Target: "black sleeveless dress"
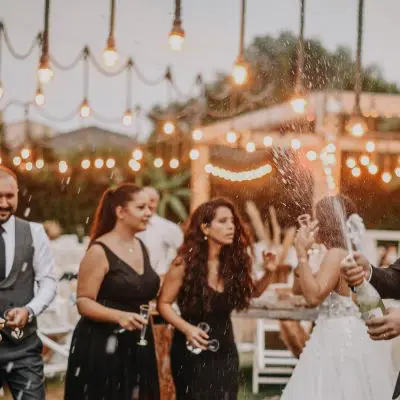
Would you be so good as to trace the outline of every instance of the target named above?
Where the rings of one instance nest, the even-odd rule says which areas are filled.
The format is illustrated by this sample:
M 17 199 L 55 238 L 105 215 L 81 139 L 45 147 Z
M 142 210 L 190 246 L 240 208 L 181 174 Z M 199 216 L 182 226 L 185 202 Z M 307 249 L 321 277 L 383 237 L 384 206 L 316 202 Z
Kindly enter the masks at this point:
M 96 322 L 82 316 L 75 329 L 71 345 L 65 387 L 65 400 L 130 400 L 134 399 L 147 400 L 159 399 L 159 385 L 155 349 L 151 326 L 146 331 L 147 346 L 138 346 L 140 331 L 114 333 L 121 327 L 115 324 Z M 105 306 L 123 311 L 139 313 L 139 305 L 146 304 L 151 300 L 155 299 L 159 289 L 160 281 L 159 277 L 151 267 L 148 254 L 142 242 L 140 241 L 144 257 L 144 273 L 140 275 L 101 242 L 94 242 L 104 248 L 109 264 L 109 270 L 104 279 L 100 288 L 97 301 Z
M 177 400 L 205 400 L 236 400 L 238 393 L 239 369 L 239 360 L 238 353 L 235 343 L 230 315 L 232 311 L 232 307 L 228 303 L 226 294 L 208 288 L 211 293 L 211 311 L 205 313 L 194 310 L 189 313 L 183 313 L 182 317 L 191 324 L 196 325 L 201 322 L 207 322 L 211 329 L 208 334 L 211 339 L 217 339 L 221 345 L 217 352 L 203 351 L 197 356 L 186 349 L 186 338 L 181 332 L 176 330 L 174 336 L 171 348 L 171 367 L 176 388 Z

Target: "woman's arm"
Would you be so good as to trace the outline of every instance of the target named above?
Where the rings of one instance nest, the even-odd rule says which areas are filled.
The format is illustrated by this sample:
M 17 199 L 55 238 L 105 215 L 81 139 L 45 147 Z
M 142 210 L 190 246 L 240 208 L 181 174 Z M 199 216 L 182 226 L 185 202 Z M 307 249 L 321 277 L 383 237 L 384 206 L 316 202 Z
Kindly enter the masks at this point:
M 108 262 L 103 249 L 98 245 L 94 245 L 88 250 L 81 263 L 78 276 L 77 301 L 78 310 L 81 315 L 95 321 L 119 324 L 123 328 L 128 330 L 141 329 L 146 321 L 137 314 L 125 312 L 107 307 L 102 305 L 97 302 L 97 296 L 103 280 L 109 269 Z
M 276 255 L 272 253 L 268 252 L 263 252 L 263 259 L 264 275 L 258 280 L 254 280 L 254 290 L 251 297 L 260 297 L 270 284 L 272 275 L 277 269 Z
M 208 336 L 205 332 L 189 323 L 177 314 L 173 309 L 172 305 L 176 300 L 183 283 L 185 272 L 185 267 L 183 263 L 177 263 L 175 262 L 169 269 L 165 276 L 162 288 L 157 302 L 158 310 L 164 319 L 184 334 L 189 342 L 196 347 L 206 349 Z
M 300 277 L 299 273 L 297 269 L 295 269 L 294 272 L 294 280 L 292 289 L 292 293 L 295 295 L 303 295 L 303 292 L 301 286 L 299 277 Z

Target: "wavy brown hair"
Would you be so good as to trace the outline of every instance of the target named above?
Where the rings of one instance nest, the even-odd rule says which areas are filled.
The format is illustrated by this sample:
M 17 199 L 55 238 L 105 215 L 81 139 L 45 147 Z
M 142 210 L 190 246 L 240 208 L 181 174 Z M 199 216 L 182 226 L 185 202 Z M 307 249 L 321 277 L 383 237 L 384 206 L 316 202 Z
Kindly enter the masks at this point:
M 215 217 L 218 208 L 223 207 L 229 208 L 233 215 L 235 230 L 233 241 L 231 245 L 227 245 L 222 248 L 219 257 L 220 264 L 219 269 L 219 276 L 223 281 L 229 305 L 236 310 L 247 309 L 254 287 L 251 276 L 252 260 L 249 250 L 252 244 L 249 236 L 233 203 L 225 198 L 217 198 L 200 205 L 192 215 L 184 237 L 184 242 L 178 251 L 177 260 L 182 260 L 185 266 L 185 273 L 182 286 L 178 298 L 178 303 L 183 312 L 191 313 L 199 311 L 205 312 L 210 311 L 210 288 L 208 284 L 208 242 L 205 238 L 201 228 L 202 224 L 210 225 Z
M 316 213 L 316 218 L 319 222 L 318 240 L 328 248 L 340 248 L 347 249 L 346 235 L 348 234 L 345 226 L 346 222 L 350 215 L 357 212 L 356 206 L 352 200 L 346 196 L 339 194 L 335 196 L 327 196 L 321 199 L 316 205 L 315 211 Z

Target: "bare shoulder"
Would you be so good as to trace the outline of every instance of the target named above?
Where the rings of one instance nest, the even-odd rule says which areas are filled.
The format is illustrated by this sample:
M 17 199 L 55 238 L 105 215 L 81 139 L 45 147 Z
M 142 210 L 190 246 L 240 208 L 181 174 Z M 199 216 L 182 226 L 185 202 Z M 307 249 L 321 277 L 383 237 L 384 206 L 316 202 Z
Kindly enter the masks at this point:
M 340 264 L 344 258 L 348 255 L 348 251 L 342 248 L 332 248 L 327 251 L 327 252 L 323 260 L 323 264 L 325 263 L 339 267 L 340 267 Z
M 87 268 L 96 268 L 100 266 L 105 267 L 103 268 L 107 271 L 109 267 L 107 259 L 104 248 L 99 244 L 97 243 L 93 243 L 87 251 L 81 263 L 81 266 L 83 266 Z
M 177 256 L 173 261 L 168 272 L 171 276 L 178 277 L 183 277 L 185 274 L 186 269 L 186 265 L 184 260 L 182 256 Z

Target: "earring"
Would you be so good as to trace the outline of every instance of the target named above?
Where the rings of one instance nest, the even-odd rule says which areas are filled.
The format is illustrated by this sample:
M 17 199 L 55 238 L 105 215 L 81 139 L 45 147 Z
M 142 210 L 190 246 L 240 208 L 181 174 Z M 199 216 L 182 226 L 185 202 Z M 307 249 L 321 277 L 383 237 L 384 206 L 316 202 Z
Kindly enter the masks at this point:
M 205 235 L 204 238 L 205 241 L 209 240 L 208 239 L 207 235 Z

